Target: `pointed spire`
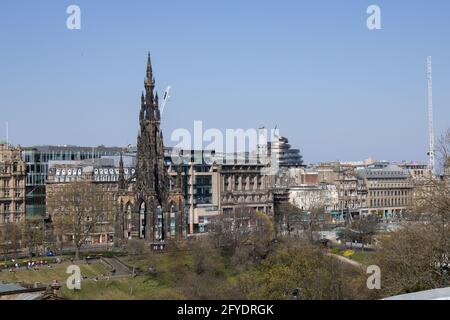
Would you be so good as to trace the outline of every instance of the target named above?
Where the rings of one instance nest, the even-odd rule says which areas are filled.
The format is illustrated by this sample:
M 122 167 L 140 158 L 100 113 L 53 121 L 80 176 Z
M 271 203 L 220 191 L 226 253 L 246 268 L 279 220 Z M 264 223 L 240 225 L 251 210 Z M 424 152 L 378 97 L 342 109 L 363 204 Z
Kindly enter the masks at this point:
M 159 101 L 158 94 L 156 91 L 155 102 L 155 117 L 157 121 L 160 121 L 161 115 L 160 117 Z
M 147 79 L 152 80 L 153 80 L 152 66 L 151 61 L 150 51 L 148 52 L 147 67 L 147 71 L 146 73 Z
M 146 73 L 146 77 L 144 81 L 145 91 L 146 89 L 146 93 L 148 96 L 149 91 L 153 91 L 154 85 L 155 85 L 155 81 L 153 75 L 151 60 L 150 53 L 149 51 L 148 53 L 147 68 Z
M 119 169 L 118 186 L 119 190 L 124 190 L 125 188 L 125 182 L 124 171 L 124 167 L 122 153 L 121 151 L 120 156 L 119 165 Z
M 141 99 L 141 105 L 140 115 L 139 117 L 141 122 L 144 118 L 145 108 L 145 101 L 144 92 L 142 92 Z

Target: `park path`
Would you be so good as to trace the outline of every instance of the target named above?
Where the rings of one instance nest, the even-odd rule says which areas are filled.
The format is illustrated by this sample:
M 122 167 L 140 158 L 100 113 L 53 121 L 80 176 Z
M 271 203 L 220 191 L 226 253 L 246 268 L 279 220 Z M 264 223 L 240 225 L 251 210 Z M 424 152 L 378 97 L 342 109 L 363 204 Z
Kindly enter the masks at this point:
M 117 258 L 116 257 L 108 258 L 104 257 L 106 258 L 102 258 L 105 262 L 111 266 L 112 266 L 115 271 L 114 275 L 117 276 L 125 275 L 129 275 L 132 274 L 131 270 Z
M 331 253 L 327 253 L 328 256 L 331 256 L 339 260 L 344 263 L 348 264 L 356 268 L 364 269 L 364 265 L 358 262 L 342 256 L 340 255 L 335 254 Z

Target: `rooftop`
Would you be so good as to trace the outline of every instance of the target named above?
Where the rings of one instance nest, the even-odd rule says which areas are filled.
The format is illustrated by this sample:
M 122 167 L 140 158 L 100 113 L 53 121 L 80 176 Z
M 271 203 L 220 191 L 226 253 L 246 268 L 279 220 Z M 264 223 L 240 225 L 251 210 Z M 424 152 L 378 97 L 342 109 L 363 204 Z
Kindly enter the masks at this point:
M 394 296 L 383 299 L 384 300 L 450 300 L 450 287 L 446 287 L 448 288 L 431 289 L 433 290 L 422 291 L 413 293 L 405 294 Z

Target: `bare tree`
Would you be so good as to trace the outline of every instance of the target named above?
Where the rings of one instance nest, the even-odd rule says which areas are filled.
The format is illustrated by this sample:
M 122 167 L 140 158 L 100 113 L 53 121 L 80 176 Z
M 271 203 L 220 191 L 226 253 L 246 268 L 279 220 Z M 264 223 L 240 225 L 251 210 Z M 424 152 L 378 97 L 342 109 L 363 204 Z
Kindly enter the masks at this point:
M 288 202 L 282 203 L 276 205 L 275 209 L 274 214 L 277 236 L 281 236 L 286 234 L 289 236 L 296 231 L 299 227 L 299 223 L 302 212 L 302 210 L 296 206 Z
M 363 299 L 367 297 L 367 292 L 364 287 L 365 283 L 364 274 L 359 270 L 353 268 L 332 257 L 326 255 L 324 251 L 317 247 L 288 238 L 284 238 L 270 255 L 254 270 L 242 273 L 238 277 L 240 288 L 247 299 L 285 299 L 318 300 L 323 299 L 327 300 L 344 299 Z
M 316 233 L 321 230 L 322 226 L 323 226 L 324 222 L 325 209 L 322 203 L 318 202 L 311 205 L 306 212 L 303 213 L 300 219 L 300 224 L 304 233 L 305 233 L 306 237 L 311 244 L 316 240 Z
M 412 209 L 413 214 L 410 217 L 412 221 L 424 224 L 428 233 L 434 234 L 434 241 L 436 245 L 435 256 L 435 263 L 440 266 L 448 268 L 450 260 L 450 185 L 448 180 L 432 177 L 419 186 L 416 192 L 414 205 Z M 440 140 L 438 150 L 439 158 L 449 160 L 450 142 L 450 129 Z M 442 165 L 447 164 L 443 160 Z
M 428 289 L 449 285 L 450 241 L 450 188 L 449 181 L 435 177 L 431 177 L 415 186 L 414 203 L 405 217 L 406 219 L 401 229 L 383 238 L 380 244 L 380 249 L 377 256 L 377 262 L 384 273 L 384 294 L 389 295 Z M 439 149 L 440 159 L 448 158 L 448 150 L 450 150 L 450 138 L 448 131 L 446 138 L 440 141 Z
M 377 232 L 379 221 L 379 219 L 376 215 L 372 214 L 367 216 L 361 216 L 352 220 L 345 228 L 339 231 L 339 237 L 347 242 L 348 241 L 352 243 L 355 241 L 360 242 L 363 250 L 365 244 L 371 244 L 373 239 Z
M 4 256 L 4 260 L 7 260 L 8 255 L 12 253 L 14 258 L 16 258 L 17 254 L 21 247 L 22 235 L 22 231 L 20 223 L 8 223 L 0 227 L 0 249 Z
M 45 231 L 44 222 L 43 218 L 36 216 L 38 217 L 28 217 L 23 223 L 22 232 L 23 230 L 23 242 L 24 246 L 28 248 L 30 259 L 34 255 L 39 255 L 39 247 L 43 246 L 44 239 L 44 235 Z
M 274 237 L 274 228 L 271 219 L 264 213 L 254 211 L 253 208 L 239 207 L 230 215 L 223 214 L 215 218 L 212 223 L 210 236 L 216 247 L 221 249 L 225 255 L 232 255 L 240 248 L 244 247 L 251 248 L 251 254 L 255 256 L 264 256 L 267 252 Z
M 445 168 L 446 165 L 450 165 L 450 128 L 448 129 L 447 129 L 446 133 L 441 136 L 438 140 L 437 149 L 437 157 L 439 161 L 440 166 Z
M 435 243 L 435 235 L 431 233 L 427 225 L 423 224 L 408 224 L 402 228 L 387 235 L 382 236 L 380 240 L 379 249 L 376 251 L 373 263 L 380 267 L 382 275 L 382 285 L 381 292 L 382 296 L 389 296 L 437 288 L 446 284 L 445 274 L 442 269 L 436 261 L 437 254 L 440 250 L 439 245 Z
M 278 234 L 287 235 L 297 234 L 297 236 L 303 235 L 312 244 L 316 239 L 316 233 L 323 228 L 325 221 L 325 216 L 327 197 L 327 191 L 318 187 L 317 189 L 309 189 L 299 194 L 292 199 L 293 203 L 284 203 L 277 206 L 275 212 L 276 219 L 278 230 Z
M 94 236 L 105 232 L 105 225 L 108 228 L 113 226 L 114 208 L 114 202 L 113 193 L 103 189 L 101 184 L 92 183 L 87 181 L 79 181 L 58 185 L 47 197 L 47 208 L 52 217 L 55 232 L 61 241 L 69 239 L 75 246 L 75 259 L 79 259 L 80 249 L 88 240 L 92 240 Z

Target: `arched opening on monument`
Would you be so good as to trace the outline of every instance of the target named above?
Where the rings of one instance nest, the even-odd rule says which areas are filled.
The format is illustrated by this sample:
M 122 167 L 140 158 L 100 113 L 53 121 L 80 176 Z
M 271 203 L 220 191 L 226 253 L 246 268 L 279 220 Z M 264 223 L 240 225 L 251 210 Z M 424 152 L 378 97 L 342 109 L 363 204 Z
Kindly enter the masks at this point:
M 176 231 L 176 213 L 175 215 L 176 209 L 173 203 L 171 203 L 170 206 L 169 224 L 169 226 L 170 235 L 175 237 Z
M 147 211 L 146 205 L 144 201 L 142 201 L 139 208 L 139 238 L 144 239 L 145 237 L 146 215 L 146 209 Z
M 132 229 L 132 207 L 130 202 L 128 202 L 126 208 L 125 220 L 126 232 L 126 237 L 129 239 L 133 238 L 132 237 L 131 233 Z
M 156 209 L 156 223 L 154 231 L 154 236 L 156 241 L 163 241 L 164 239 L 164 230 L 163 211 L 161 206 L 158 206 Z

